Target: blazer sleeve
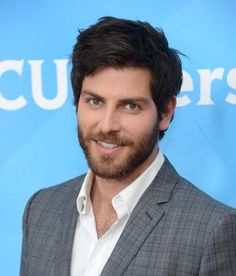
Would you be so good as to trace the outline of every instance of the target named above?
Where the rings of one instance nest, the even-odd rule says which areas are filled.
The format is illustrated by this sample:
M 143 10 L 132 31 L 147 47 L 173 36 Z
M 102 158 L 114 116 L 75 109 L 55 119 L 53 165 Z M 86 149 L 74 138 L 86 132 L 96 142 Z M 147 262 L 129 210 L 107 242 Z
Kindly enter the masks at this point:
M 236 276 L 236 212 L 232 212 L 225 215 L 221 220 L 217 221 L 215 225 L 210 233 L 206 242 L 204 252 L 201 263 L 199 274 L 199 276 L 218 276 Z
M 25 208 L 23 216 L 22 229 L 23 234 L 22 245 L 21 257 L 20 268 L 20 276 L 28 276 L 28 235 L 29 222 L 30 212 L 30 208 L 35 198 L 41 190 L 40 190 L 31 197 L 27 203 Z

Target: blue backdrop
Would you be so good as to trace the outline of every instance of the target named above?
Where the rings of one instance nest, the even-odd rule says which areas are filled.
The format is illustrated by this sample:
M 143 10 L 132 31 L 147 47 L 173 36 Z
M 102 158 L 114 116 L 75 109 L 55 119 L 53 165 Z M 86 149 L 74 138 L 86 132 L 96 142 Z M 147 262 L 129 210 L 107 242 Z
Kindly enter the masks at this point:
M 21 220 L 24 206 L 31 194 L 40 188 L 56 184 L 86 171 L 87 166 L 77 141 L 75 109 L 72 105 L 72 94 L 69 78 L 70 67 L 68 60 L 79 28 L 84 28 L 93 23 L 100 17 L 107 15 L 147 21 L 156 26 L 163 28 L 169 40 L 170 45 L 186 54 L 189 58 L 183 58 L 184 80 L 182 91 L 178 99 L 178 106 L 174 120 L 161 145 L 162 151 L 168 156 L 179 172 L 213 197 L 236 208 L 235 168 L 236 154 L 236 56 L 235 52 L 236 44 L 235 28 L 236 24 L 236 2 L 232 0 L 223 1 L 215 0 L 198 0 L 160 1 L 154 0 L 84 1 L 80 0 L 62 1 L 30 1 L 2 0 L 0 6 L 0 124 L 1 128 L 0 145 L 0 241 L 1 245 L 0 258 L 0 274 L 6 276 L 18 275 L 21 243 Z

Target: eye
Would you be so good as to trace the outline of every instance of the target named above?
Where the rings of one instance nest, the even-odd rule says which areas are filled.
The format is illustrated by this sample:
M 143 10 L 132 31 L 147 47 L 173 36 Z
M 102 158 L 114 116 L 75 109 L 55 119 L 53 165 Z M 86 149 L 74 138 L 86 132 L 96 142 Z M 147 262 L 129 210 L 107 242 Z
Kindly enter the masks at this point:
M 134 111 L 140 109 L 138 105 L 134 103 L 129 103 L 125 105 L 125 108 L 129 110 Z
M 87 100 L 88 103 L 92 105 L 98 106 L 102 104 L 102 101 L 100 99 L 96 98 L 91 98 Z

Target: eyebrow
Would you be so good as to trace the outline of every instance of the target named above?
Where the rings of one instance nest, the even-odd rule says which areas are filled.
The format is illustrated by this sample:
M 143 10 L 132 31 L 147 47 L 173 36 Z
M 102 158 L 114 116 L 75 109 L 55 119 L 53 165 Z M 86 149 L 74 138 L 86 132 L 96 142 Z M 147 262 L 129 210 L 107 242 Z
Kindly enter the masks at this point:
M 137 102 L 141 103 L 145 105 L 149 105 L 150 101 L 148 98 L 140 96 L 135 97 L 125 98 L 118 101 L 122 104 L 124 104 L 132 102 Z M 104 102 L 106 101 L 105 98 L 93 92 L 86 90 L 85 90 L 81 92 L 81 95 L 84 96 L 91 96 L 96 98 Z
M 93 92 L 86 90 L 85 90 L 81 92 L 81 96 L 91 96 L 99 99 L 103 101 L 105 101 L 105 98 L 101 96 L 100 96 L 97 94 Z

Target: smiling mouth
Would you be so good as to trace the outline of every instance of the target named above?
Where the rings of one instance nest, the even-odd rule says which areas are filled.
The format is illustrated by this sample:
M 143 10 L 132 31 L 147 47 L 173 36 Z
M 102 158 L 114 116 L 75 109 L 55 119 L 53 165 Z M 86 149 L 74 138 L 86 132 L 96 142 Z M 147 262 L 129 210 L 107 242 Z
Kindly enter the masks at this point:
M 107 149 L 111 149 L 118 148 L 120 145 L 110 143 L 100 142 L 102 141 L 97 141 L 97 144 L 101 146 L 102 148 Z

